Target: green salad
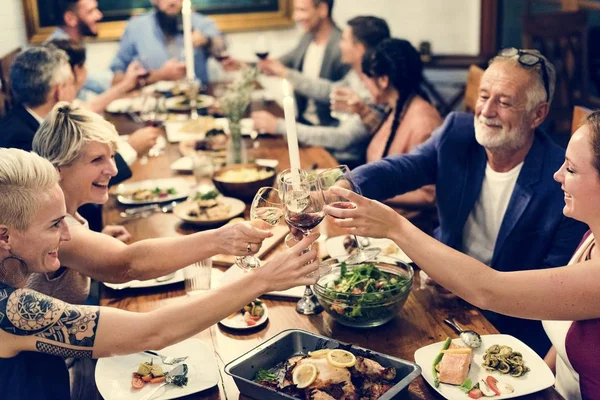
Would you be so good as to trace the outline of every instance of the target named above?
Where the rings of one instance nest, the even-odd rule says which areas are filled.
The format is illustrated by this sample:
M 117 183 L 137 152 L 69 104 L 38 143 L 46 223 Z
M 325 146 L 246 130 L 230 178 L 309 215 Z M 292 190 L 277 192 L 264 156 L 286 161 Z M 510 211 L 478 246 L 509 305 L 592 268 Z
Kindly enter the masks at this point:
M 339 278 L 328 282 L 325 286 L 324 295 L 331 300 L 330 310 L 349 322 L 369 321 L 383 319 L 390 319 L 393 315 L 399 297 L 407 297 L 412 285 L 407 277 L 382 271 L 373 264 L 360 264 L 350 269 L 342 262 Z

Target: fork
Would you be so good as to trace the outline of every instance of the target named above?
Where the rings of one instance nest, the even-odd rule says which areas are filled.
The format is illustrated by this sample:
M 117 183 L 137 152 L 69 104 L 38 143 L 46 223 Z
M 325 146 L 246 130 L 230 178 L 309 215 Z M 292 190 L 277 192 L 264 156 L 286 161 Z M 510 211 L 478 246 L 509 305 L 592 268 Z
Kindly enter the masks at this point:
M 161 362 L 168 365 L 172 365 L 180 363 L 184 361 L 189 357 L 187 356 L 181 357 L 177 357 L 165 356 L 153 351 L 145 351 L 143 352 L 158 357 L 163 361 Z

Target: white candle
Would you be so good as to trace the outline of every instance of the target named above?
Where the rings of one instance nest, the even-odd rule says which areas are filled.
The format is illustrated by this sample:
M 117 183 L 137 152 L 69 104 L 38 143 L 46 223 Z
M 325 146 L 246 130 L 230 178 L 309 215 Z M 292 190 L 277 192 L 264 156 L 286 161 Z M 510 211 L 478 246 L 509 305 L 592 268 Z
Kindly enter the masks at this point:
M 283 82 L 283 89 L 284 95 L 283 102 L 284 114 L 286 126 L 286 132 L 291 168 L 301 169 L 298 142 L 296 128 L 295 111 L 294 100 L 291 95 L 288 82 L 284 79 Z
M 192 13 L 191 6 L 191 0 L 183 0 L 182 15 L 183 23 L 184 45 L 184 52 L 186 67 L 186 76 L 189 82 L 195 80 L 194 50 L 193 47 L 192 36 L 191 13 Z

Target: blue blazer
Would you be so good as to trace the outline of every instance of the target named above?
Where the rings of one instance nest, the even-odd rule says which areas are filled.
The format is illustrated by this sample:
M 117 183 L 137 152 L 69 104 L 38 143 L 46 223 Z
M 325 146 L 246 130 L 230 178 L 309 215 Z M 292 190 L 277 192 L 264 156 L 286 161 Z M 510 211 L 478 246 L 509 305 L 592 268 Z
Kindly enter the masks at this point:
M 380 161 L 357 168 L 354 173 L 357 183 L 366 197 L 382 200 L 434 183 L 436 187 L 437 202 L 440 224 L 435 233 L 436 238 L 445 244 L 460 251 L 463 249 L 463 230 L 466 220 L 479 196 L 485 173 L 487 158 L 484 148 L 478 144 L 475 138 L 473 114 L 451 113 L 428 141 L 413 150 L 410 154 L 390 156 Z M 540 130 L 536 130 L 533 144 L 526 157 L 500 228 L 491 264 L 494 269 L 504 271 L 545 268 L 566 265 L 588 226 L 563 215 L 564 196 L 559 184 L 553 180 L 553 175 L 560 167 L 564 160 L 565 151 L 551 141 L 549 137 Z

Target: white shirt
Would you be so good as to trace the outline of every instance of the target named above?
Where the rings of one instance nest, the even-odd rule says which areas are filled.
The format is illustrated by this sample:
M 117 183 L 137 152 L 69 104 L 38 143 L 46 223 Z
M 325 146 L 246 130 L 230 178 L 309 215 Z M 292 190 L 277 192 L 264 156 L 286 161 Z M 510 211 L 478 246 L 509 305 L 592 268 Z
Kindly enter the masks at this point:
M 515 185 L 523 164 L 521 163 L 508 172 L 495 172 L 488 163 L 486 169 L 480 195 L 467 219 L 463 231 L 463 252 L 477 259 L 487 265 L 491 264 L 497 237 Z
M 36 119 L 36 120 L 41 126 L 42 122 L 43 124 L 44 118 L 41 117 L 30 108 L 26 106 L 23 107 Z
M 313 41 L 309 45 L 304 56 L 302 71 L 303 75 L 313 79 L 319 78 L 326 46 L 325 44 L 319 45 Z M 316 111 L 316 104 L 313 99 L 309 99 L 303 117 L 308 121 L 314 125 L 321 125 Z

